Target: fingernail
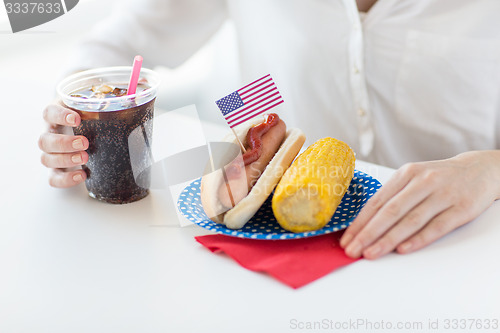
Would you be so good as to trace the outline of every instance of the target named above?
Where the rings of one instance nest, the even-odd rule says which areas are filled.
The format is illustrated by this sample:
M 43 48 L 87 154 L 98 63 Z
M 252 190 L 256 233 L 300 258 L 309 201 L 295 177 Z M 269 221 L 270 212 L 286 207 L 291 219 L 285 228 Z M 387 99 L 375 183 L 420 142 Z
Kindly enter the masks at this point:
M 80 154 L 76 154 L 71 157 L 72 162 L 76 164 L 82 164 L 83 162 Z
M 82 175 L 79 173 L 77 174 L 76 174 L 72 177 L 75 182 L 81 182 L 83 179 Z
M 340 242 L 340 245 L 343 249 L 352 239 L 353 238 L 351 234 L 345 234 L 342 238 Z
M 412 243 L 411 242 L 407 242 L 405 243 L 404 243 L 399 247 L 400 251 L 405 252 L 409 251 L 412 247 Z
M 366 253 L 368 257 L 374 257 L 378 255 L 381 251 L 381 246 L 377 245 L 375 245 L 367 249 Z
M 73 141 L 72 145 L 73 149 L 75 149 L 79 150 L 84 148 L 83 140 L 81 139 L 77 139 Z
M 361 254 L 362 247 L 360 243 L 356 241 L 355 242 L 350 244 L 346 249 L 345 251 L 348 256 L 355 258 L 359 257 Z
M 66 117 L 66 119 L 67 123 L 72 125 L 76 124 L 76 118 L 74 114 L 68 114 Z

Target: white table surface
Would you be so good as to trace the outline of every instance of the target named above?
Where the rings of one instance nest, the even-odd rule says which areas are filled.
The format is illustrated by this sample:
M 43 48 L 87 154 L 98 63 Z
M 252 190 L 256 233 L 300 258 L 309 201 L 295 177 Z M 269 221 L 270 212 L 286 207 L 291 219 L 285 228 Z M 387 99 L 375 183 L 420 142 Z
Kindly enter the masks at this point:
M 298 290 L 294 290 L 266 275 L 246 270 L 224 255 L 213 254 L 195 241 L 194 236 L 208 234 L 206 230 L 196 226 L 179 227 L 175 209 L 160 191 L 153 191 L 146 199 L 127 205 L 107 205 L 88 198 L 84 186 L 66 190 L 50 188 L 47 183 L 47 171 L 40 166 L 36 141 L 41 129 L 41 122 L 23 122 L 23 114 L 14 112 L 20 105 L 25 108 L 34 107 L 34 102 L 7 99 L 6 112 L 0 125 L 2 157 L 1 161 L 2 183 L 0 222 L 0 332 L 283 332 L 346 331 L 328 325 L 356 323 L 366 319 L 373 326 L 422 323 L 421 332 L 454 332 L 444 327 L 446 319 L 500 319 L 500 222 L 500 206 L 497 202 L 479 218 L 422 250 L 410 255 L 390 254 L 376 261 L 362 260 L 334 272 Z M 365 163 L 358 163 L 358 167 L 384 182 L 389 178 L 393 170 Z M 324 325 L 316 330 L 298 328 L 317 321 Z M 374 331 L 367 326 L 351 326 L 349 332 Z M 429 321 L 439 321 L 437 330 L 429 328 Z M 377 331 L 410 332 L 418 330 L 386 330 Z M 473 329 L 456 332 L 494 331 Z M 212 133 L 218 133 L 219 129 L 211 128 Z

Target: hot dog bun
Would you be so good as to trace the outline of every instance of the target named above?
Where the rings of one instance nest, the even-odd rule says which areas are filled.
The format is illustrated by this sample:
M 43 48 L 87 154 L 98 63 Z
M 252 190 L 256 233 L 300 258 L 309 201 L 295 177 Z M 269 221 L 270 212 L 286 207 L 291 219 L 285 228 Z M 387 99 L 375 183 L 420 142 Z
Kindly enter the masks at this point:
M 299 152 L 305 141 L 305 136 L 302 131 L 296 128 L 291 128 L 286 131 L 285 137 L 279 148 L 254 185 L 246 196 L 233 207 L 229 210 L 223 206 L 219 198 L 218 190 L 224 182 L 222 174 L 210 177 L 204 176 L 201 183 L 201 198 L 203 207 L 208 217 L 212 220 L 216 222 L 225 224 L 228 228 L 235 229 L 239 229 L 243 227 L 259 209 L 272 192 L 285 172 Z M 246 136 L 249 129 L 258 124 L 263 122 L 262 118 L 256 118 L 236 128 L 236 133 L 241 141 L 245 142 Z M 223 139 L 223 141 L 237 144 L 237 141 L 232 132 Z

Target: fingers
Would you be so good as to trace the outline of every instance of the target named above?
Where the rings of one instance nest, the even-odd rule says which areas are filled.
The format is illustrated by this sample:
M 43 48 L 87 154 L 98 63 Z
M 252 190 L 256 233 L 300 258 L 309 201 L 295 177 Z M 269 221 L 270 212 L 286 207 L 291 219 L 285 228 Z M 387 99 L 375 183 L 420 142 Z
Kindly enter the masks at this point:
M 394 225 L 402 218 L 406 216 L 412 209 L 418 205 L 430 194 L 427 187 L 423 183 L 416 181 L 412 181 L 403 189 L 392 198 L 388 200 L 370 220 L 370 223 L 365 224 L 361 230 L 354 236 L 352 241 L 345 248 L 347 255 L 354 258 L 358 257 L 373 243 L 381 237 Z M 379 251 L 383 250 L 379 244 L 371 249 L 372 256 L 377 255 Z
M 42 134 L 38 141 L 39 148 L 43 151 L 41 158 L 42 165 L 53 169 L 49 178 L 49 184 L 54 187 L 62 188 L 74 186 L 82 182 L 86 179 L 86 175 L 83 170 L 65 171 L 64 168 L 70 168 L 82 165 L 88 162 L 88 154 L 84 151 L 89 148 L 89 141 L 83 136 L 79 136 L 59 134 L 62 129 L 67 129 L 78 126 L 81 121 L 79 114 L 57 103 L 53 103 L 45 108 L 43 112 L 43 117 L 49 126 L 48 132 Z
M 451 205 L 445 201 L 431 195 L 409 212 L 401 219 L 384 235 L 377 240 L 363 252 L 363 256 L 368 259 L 376 259 L 392 251 L 400 244 L 408 238 L 422 229 L 427 223 L 444 210 L 448 209 Z
M 66 126 L 75 127 L 79 125 L 81 121 L 81 119 L 78 113 L 62 106 L 58 104 L 49 104 L 45 109 L 43 113 L 43 117 L 46 122 L 52 125 L 59 125 Z
M 41 150 L 44 152 L 41 157 L 41 163 L 48 168 L 68 168 L 82 165 L 88 162 L 88 155 L 84 150 L 88 149 L 89 143 L 85 137 L 81 136 L 70 136 L 61 134 L 45 133 L 41 135 L 38 143 Z
M 49 178 L 49 184 L 54 187 L 61 188 L 65 188 L 74 186 L 83 182 L 86 178 L 86 174 L 83 170 L 79 170 L 68 172 L 61 170 L 56 169 L 52 171 L 52 172 Z
M 88 154 L 83 151 L 82 152 L 70 153 L 52 153 L 54 154 L 43 153 L 41 157 L 41 163 L 45 166 L 49 168 L 69 168 L 82 165 L 88 162 Z
M 60 134 L 50 133 L 43 133 L 40 137 L 38 143 L 39 147 L 43 152 L 48 153 L 66 153 L 82 151 L 88 149 L 89 143 L 87 139 L 83 136 L 73 136 Z
M 431 220 L 423 229 L 398 246 L 397 247 L 397 252 L 401 254 L 405 254 L 413 252 L 422 248 L 430 244 L 448 233 L 472 220 L 474 217 L 455 206 L 444 211 Z
M 341 247 L 346 248 L 351 244 L 356 236 L 364 229 L 368 222 L 372 220 L 377 213 L 408 184 L 414 171 L 405 169 L 411 169 L 410 166 L 397 171 L 394 175 L 367 203 L 356 218 L 342 236 L 340 243 Z M 407 202 L 404 208 L 398 207 L 398 202 L 392 201 L 385 213 L 379 216 L 379 220 L 384 219 L 384 214 L 389 215 L 396 215 L 401 217 L 405 210 L 409 210 L 411 202 Z M 372 242 L 367 239 L 358 239 L 358 242 L 350 246 L 352 255 L 358 254 L 359 257 L 364 246 L 367 246 Z M 424 197 L 414 198 L 411 192 L 406 191 L 402 197 L 403 202 L 408 199 L 416 204 Z M 378 234 L 384 232 L 384 229 L 379 229 Z M 381 228 L 377 225 L 372 228 Z M 364 243 L 359 243 L 361 241 Z

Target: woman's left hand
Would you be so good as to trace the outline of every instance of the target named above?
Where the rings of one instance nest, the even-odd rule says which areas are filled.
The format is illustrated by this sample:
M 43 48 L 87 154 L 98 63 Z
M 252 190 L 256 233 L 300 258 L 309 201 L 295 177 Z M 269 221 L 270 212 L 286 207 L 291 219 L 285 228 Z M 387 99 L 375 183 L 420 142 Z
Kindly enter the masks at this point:
M 362 256 L 369 259 L 376 259 L 396 249 L 398 253 L 405 254 L 422 248 L 462 225 L 474 219 L 489 207 L 495 200 L 500 198 L 500 151 L 475 151 L 461 154 L 446 160 L 408 164 L 397 170 L 393 176 L 367 203 L 358 216 L 343 234 L 340 243 L 348 256 L 355 258 Z

